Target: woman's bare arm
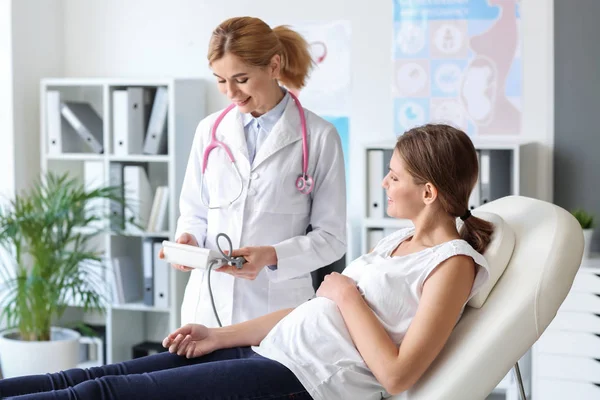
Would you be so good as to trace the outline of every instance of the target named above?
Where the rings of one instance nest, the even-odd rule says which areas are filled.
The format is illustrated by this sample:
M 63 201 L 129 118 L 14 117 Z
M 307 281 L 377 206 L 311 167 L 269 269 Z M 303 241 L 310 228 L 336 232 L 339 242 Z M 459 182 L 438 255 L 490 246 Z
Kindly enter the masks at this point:
M 294 308 L 290 308 L 277 311 L 257 318 L 233 325 L 220 328 L 216 328 L 215 332 L 223 348 L 228 348 L 242 346 L 257 346 L 263 340 L 276 324 L 291 312 Z

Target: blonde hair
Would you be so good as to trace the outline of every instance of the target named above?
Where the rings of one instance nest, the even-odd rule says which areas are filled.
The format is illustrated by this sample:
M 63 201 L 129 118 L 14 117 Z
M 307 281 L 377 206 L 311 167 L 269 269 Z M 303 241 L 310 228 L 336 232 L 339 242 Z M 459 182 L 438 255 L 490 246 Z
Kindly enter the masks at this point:
M 269 65 L 273 56 L 278 54 L 281 58 L 281 65 L 279 81 L 289 89 L 301 89 L 305 84 L 313 65 L 313 61 L 309 51 L 309 45 L 301 35 L 286 26 L 279 26 L 272 29 L 260 19 L 251 17 L 237 17 L 223 21 L 213 32 L 209 43 L 208 58 L 209 64 L 221 58 L 228 53 L 235 55 L 251 66 L 264 67 Z
M 411 129 L 397 139 L 396 149 L 406 166 L 407 171 L 411 176 L 416 184 L 432 183 L 438 189 L 438 198 L 443 209 L 453 217 L 461 217 L 467 214 L 469 197 L 478 178 L 479 170 L 476 150 L 471 140 L 466 133 L 449 125 L 439 124 L 429 124 Z M 466 241 L 479 253 L 483 253 L 490 242 L 494 229 L 493 225 L 489 222 L 474 216 L 468 216 L 464 221 L 459 233 L 462 239 Z

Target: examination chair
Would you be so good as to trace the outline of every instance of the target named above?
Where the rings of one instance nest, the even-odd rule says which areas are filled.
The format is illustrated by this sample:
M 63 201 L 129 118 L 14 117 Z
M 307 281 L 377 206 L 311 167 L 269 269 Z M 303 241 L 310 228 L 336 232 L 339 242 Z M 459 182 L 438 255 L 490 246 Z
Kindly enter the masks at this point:
M 491 267 L 491 278 L 486 287 L 468 303 L 464 313 L 443 350 L 422 378 L 409 390 L 391 399 L 443 400 L 484 400 L 513 367 L 517 384 L 521 381 L 518 361 L 534 344 L 555 316 L 571 287 L 582 258 L 583 248 L 583 234 L 580 225 L 568 211 L 550 203 L 521 196 L 509 196 L 486 204 L 472 211 L 473 215 L 489 220 L 496 225 L 496 231 L 489 246 L 484 255 Z M 523 400 L 526 393 L 520 391 Z

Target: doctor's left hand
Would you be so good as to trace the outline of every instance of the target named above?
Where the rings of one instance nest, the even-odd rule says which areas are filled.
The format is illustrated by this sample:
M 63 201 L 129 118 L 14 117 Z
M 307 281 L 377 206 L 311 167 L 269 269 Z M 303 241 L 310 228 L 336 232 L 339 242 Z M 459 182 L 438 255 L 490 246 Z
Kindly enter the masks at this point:
M 277 255 L 274 247 L 270 246 L 258 246 L 254 247 L 244 247 L 233 251 L 231 257 L 237 257 L 242 256 L 248 261 L 243 264 L 242 269 L 239 269 L 234 266 L 226 266 L 215 269 L 215 271 L 224 272 L 237 277 L 252 280 L 254 280 L 265 266 L 273 265 L 277 265 Z
M 316 292 L 316 297 L 325 297 L 335 302 L 339 306 L 344 301 L 354 296 L 362 297 L 355 281 L 351 278 L 345 275 L 336 272 L 332 272 L 324 277 L 325 278 Z

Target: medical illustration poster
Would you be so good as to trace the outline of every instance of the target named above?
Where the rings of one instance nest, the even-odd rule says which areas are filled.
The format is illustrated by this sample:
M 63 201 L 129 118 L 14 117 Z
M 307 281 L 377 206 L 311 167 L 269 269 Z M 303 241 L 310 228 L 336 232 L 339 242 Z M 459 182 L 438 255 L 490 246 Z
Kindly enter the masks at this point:
M 292 90 L 298 97 L 303 106 L 334 124 L 341 138 L 343 149 L 347 175 L 349 175 L 349 139 L 351 66 L 350 51 L 351 28 L 350 21 L 342 20 L 334 21 L 280 21 L 270 22 L 270 26 L 287 25 L 302 35 L 309 43 L 314 63 L 314 67 L 305 87 L 301 90 Z
M 472 136 L 485 136 L 520 135 L 521 120 L 522 70 L 519 0 L 393 0 L 394 30 L 393 35 L 393 71 L 392 86 L 394 101 L 394 127 L 396 136 L 413 127 L 428 122 L 445 122 L 465 131 Z

